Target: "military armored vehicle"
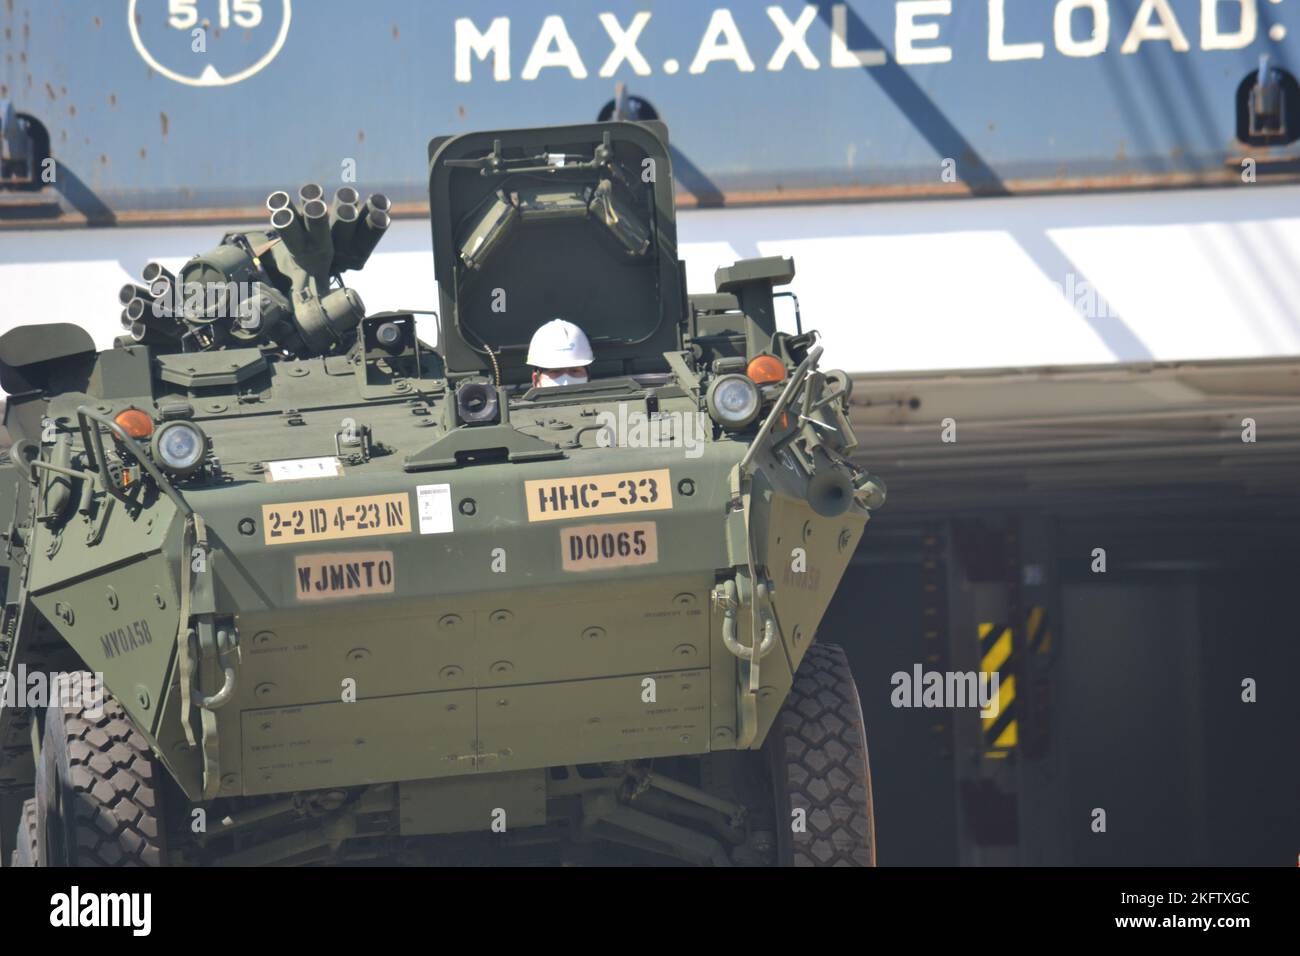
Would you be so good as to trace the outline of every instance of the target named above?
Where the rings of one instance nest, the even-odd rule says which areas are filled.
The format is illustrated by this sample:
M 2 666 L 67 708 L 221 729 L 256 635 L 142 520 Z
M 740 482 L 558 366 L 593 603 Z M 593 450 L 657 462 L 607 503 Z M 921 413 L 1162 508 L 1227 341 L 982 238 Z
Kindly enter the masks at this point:
M 389 224 L 389 201 L 344 186 L 329 200 L 319 184 L 270 195 L 268 228 L 232 233 L 173 275 L 155 262 L 119 294 L 124 334 L 105 352 L 77 324 L 28 324 L 0 336 L 0 375 L 12 445 L 0 471 L 5 510 L 2 708 L 4 860 L 27 865 L 148 865 L 629 861 L 733 865 L 874 863 L 874 835 L 866 742 L 858 696 L 842 650 L 815 639 L 827 604 L 885 487 L 846 458 L 856 442 L 845 416 L 851 384 L 845 373 L 820 370 L 816 333 L 777 330 L 775 298 L 795 274 L 789 258 L 748 259 L 717 271 L 715 292 L 688 297 L 677 250 L 668 133 L 659 123 L 612 123 L 436 137 L 429 145 L 429 192 L 439 304 L 435 345 L 420 340 L 416 311 L 369 314 L 342 274 L 362 267 Z M 596 350 L 586 384 L 533 388 L 524 355 L 533 330 L 556 316 L 579 324 Z

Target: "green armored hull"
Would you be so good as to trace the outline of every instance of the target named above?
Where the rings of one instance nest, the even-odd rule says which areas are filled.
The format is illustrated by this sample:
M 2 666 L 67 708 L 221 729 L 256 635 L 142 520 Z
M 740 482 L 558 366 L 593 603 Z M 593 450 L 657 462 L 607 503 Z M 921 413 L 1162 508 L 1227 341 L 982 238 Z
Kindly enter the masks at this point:
M 367 314 L 341 273 L 362 266 L 387 226 L 387 200 L 341 188 L 329 207 L 318 185 L 270 197 L 271 229 L 234 235 L 172 276 L 155 266 L 121 292 L 125 337 L 101 354 L 75 325 L 25 326 L 0 338 L 0 369 L 10 433 L 5 666 L 11 690 L 25 672 L 49 672 L 50 700 L 3 700 L 5 828 L 28 863 L 252 863 L 383 859 L 456 862 L 545 849 L 559 859 L 601 848 L 701 863 L 870 863 L 874 856 L 865 738 L 843 652 L 818 640 L 818 626 L 884 486 L 849 463 L 848 376 L 819 371 L 815 333 L 777 331 L 772 291 L 794 276 L 790 259 L 749 260 L 719 271 L 715 293 L 687 297 L 677 255 L 666 131 L 656 124 L 614 123 L 438 138 L 430 144 L 430 200 L 440 304 L 436 345 L 417 337 L 415 312 Z M 587 384 L 534 388 L 524 359 L 529 334 L 557 314 L 586 328 L 597 354 Z

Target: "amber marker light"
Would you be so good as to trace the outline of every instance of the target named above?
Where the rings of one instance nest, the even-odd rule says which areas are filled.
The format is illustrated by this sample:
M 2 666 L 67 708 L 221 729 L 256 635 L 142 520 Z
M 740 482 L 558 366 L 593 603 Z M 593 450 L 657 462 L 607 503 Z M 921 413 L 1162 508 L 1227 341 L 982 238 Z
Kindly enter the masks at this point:
M 762 354 L 750 361 L 746 370 L 746 375 L 757 384 L 764 385 L 782 382 L 786 377 L 786 368 L 783 362 L 774 355 Z
M 141 439 L 148 438 L 154 431 L 153 421 L 147 413 L 139 409 L 128 408 L 117 415 L 114 420 L 129 436 L 135 439 Z

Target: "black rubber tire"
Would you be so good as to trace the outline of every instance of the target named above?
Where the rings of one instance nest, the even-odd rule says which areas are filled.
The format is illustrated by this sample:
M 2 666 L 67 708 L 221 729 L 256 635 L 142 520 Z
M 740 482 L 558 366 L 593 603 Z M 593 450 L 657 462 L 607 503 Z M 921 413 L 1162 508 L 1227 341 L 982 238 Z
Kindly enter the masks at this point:
M 98 716 L 83 702 L 65 709 L 54 692 L 47 713 L 36 783 L 38 862 L 45 866 L 111 867 L 160 866 L 165 859 L 161 808 L 162 774 L 145 739 L 118 702 L 107 693 Z M 87 680 L 90 674 L 72 675 Z
M 835 645 L 814 644 L 806 653 L 795 676 L 794 685 L 764 744 L 772 777 L 776 818 L 778 866 L 874 866 L 876 861 L 874 818 L 868 751 L 859 695 L 843 649 Z M 795 809 L 805 810 L 804 832 L 795 832 Z
M 11 866 L 16 867 L 35 867 L 37 856 L 37 811 L 35 798 L 28 798 L 23 802 L 18 822 L 15 848 L 13 852 Z

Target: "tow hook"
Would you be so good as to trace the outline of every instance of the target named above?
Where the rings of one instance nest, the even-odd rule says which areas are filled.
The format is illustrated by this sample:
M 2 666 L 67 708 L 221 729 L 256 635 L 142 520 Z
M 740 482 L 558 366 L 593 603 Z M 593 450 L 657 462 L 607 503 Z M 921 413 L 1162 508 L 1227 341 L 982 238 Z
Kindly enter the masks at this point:
M 194 631 L 190 632 L 192 638 L 198 646 L 195 655 L 206 661 L 217 658 L 224 675 L 223 685 L 215 694 L 208 696 L 203 695 L 198 685 L 197 671 L 194 676 L 194 694 L 200 707 L 207 710 L 214 711 L 222 707 L 230 701 L 237 686 L 237 671 L 230 658 L 238 649 L 237 636 L 232 629 L 219 629 L 215 635 L 215 639 L 194 638 Z
M 715 587 L 712 596 L 713 602 L 723 613 L 722 637 L 724 644 L 731 653 L 740 659 L 748 661 L 755 659 L 755 647 L 742 645 L 737 639 L 737 611 L 740 606 L 735 579 L 728 579 Z M 768 582 L 762 580 L 755 586 L 761 609 L 759 613 L 763 620 L 763 635 L 756 652 L 758 660 L 765 657 L 775 645 L 776 633 L 775 619 L 766 610 L 768 603 Z
M 754 614 L 763 620 L 763 636 L 759 640 L 755 634 L 754 644 L 745 647 L 737 639 L 737 612 L 743 602 L 735 579 L 729 578 L 715 586 L 711 596 L 714 606 L 723 612 L 722 638 L 727 649 L 740 660 L 737 670 L 737 749 L 748 749 L 757 737 L 758 725 L 757 695 L 760 688 L 760 661 L 775 645 L 779 631 L 770 605 L 770 583 L 760 577 L 754 588 Z

